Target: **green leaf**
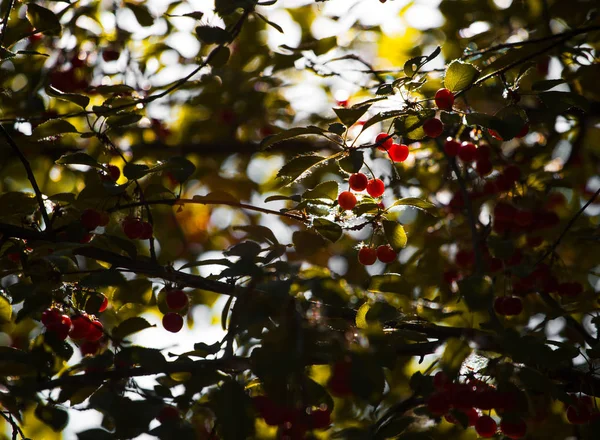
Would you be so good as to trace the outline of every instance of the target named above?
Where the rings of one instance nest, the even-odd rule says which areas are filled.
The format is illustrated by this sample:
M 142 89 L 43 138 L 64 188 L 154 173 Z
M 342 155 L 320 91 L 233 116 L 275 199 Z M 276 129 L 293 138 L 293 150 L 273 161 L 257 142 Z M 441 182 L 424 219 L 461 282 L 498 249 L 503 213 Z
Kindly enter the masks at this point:
M 282 167 L 278 173 L 277 177 L 285 180 L 288 184 L 302 178 L 307 175 L 311 168 L 328 160 L 328 158 L 324 158 L 320 156 L 309 155 L 298 157 L 292 160 Z
M 371 277 L 371 280 L 368 291 L 376 293 L 388 292 L 409 295 L 412 291 L 410 285 L 405 281 L 402 278 L 399 274 L 389 273 L 383 275 L 378 275 Z
M 522 129 L 528 120 L 527 115 L 523 109 L 515 105 L 511 105 L 501 109 L 495 114 L 496 120 L 492 121 L 491 125 L 493 130 L 497 131 L 504 141 L 514 138 Z
M 478 69 L 471 64 L 463 62 L 464 61 L 455 60 L 447 67 L 444 79 L 444 87 L 453 92 L 458 92 L 468 87 L 476 80 L 480 73 Z
M 471 354 L 472 350 L 466 340 L 455 338 L 451 338 L 447 340 L 445 349 L 440 361 L 443 369 L 450 378 L 454 378 L 459 371 L 465 359 Z
M 195 29 L 197 37 L 205 44 L 223 44 L 227 43 L 231 41 L 231 34 L 226 30 L 222 28 L 213 26 L 204 25 L 198 26 Z
M 108 270 L 104 271 L 91 273 L 86 276 L 80 281 L 79 285 L 82 287 L 88 287 L 90 288 L 122 285 L 126 283 L 125 279 L 121 273 L 115 270 Z
M 196 170 L 196 166 L 189 160 L 184 157 L 179 156 L 175 156 L 170 158 L 165 162 L 152 168 L 148 171 L 153 173 L 161 171 L 166 171 L 170 172 L 173 177 L 179 182 L 183 182 L 193 175 Z
M 382 222 L 386 238 L 391 247 L 397 252 L 406 246 L 407 242 L 407 236 L 404 229 L 402 225 L 395 221 L 383 220 Z
M 364 154 L 362 150 L 352 149 L 348 155 L 342 159 L 338 160 L 338 164 L 342 170 L 350 174 L 356 173 L 360 171 L 363 166 L 364 162 Z
M 57 16 L 52 11 L 34 3 L 27 3 L 27 17 L 36 30 L 43 32 L 44 34 L 58 36 L 61 32 L 61 25 Z
M 569 92 L 550 91 L 548 92 L 540 93 L 538 96 L 546 107 L 557 113 L 563 113 L 573 108 L 578 108 L 585 112 L 589 111 L 590 105 L 589 101 L 583 96 L 575 93 Z
M 274 135 L 269 136 L 263 139 L 260 145 L 260 149 L 264 150 L 275 144 L 285 140 L 305 135 L 319 135 L 323 136 L 327 138 L 325 130 L 315 126 L 308 126 L 306 127 L 298 127 L 290 129 Z
M 100 164 L 93 158 L 87 154 L 82 152 L 77 152 L 75 153 L 67 154 L 60 157 L 55 163 L 63 165 L 68 165 L 72 164 L 77 165 L 85 165 L 103 170 L 103 166 Z
M 327 199 L 332 201 L 337 199 L 338 191 L 338 183 L 334 181 L 327 181 L 318 184 L 315 188 L 305 191 L 302 196 L 303 199 Z
M 437 215 L 438 208 L 432 203 L 428 201 L 416 198 L 410 197 L 399 199 L 389 206 L 386 210 L 387 211 L 397 206 L 407 206 L 416 208 L 424 211 L 434 216 L 438 216 Z
M 360 104 L 349 108 L 339 107 L 333 109 L 336 114 L 343 124 L 347 126 L 351 126 L 363 116 L 368 110 L 368 109 L 373 105 L 369 103 L 367 104 Z
M 213 67 L 217 68 L 221 67 L 225 65 L 229 59 L 231 53 L 229 48 L 225 46 L 220 46 L 213 49 L 210 54 L 209 59 L 209 64 Z
M 12 307 L 10 303 L 7 298 L 6 298 L 2 295 L 0 295 L 0 324 L 2 324 L 7 323 L 11 321 L 12 313 Z
M 60 119 L 56 119 L 45 122 L 41 124 L 33 130 L 32 136 L 32 140 L 38 140 L 67 133 L 78 133 L 77 129 L 70 123 L 64 120 Z
M 60 432 L 66 427 L 68 423 L 69 417 L 67 412 L 55 406 L 40 404 L 37 405 L 35 412 L 35 416 L 40 420 L 50 427 L 56 432 Z
M 341 136 L 345 132 L 347 128 L 343 124 L 339 123 L 333 123 L 329 125 L 328 130 L 328 131 L 338 135 Z
M 123 169 L 123 173 L 126 178 L 130 180 L 134 180 L 142 178 L 150 172 L 150 168 L 146 165 L 142 164 L 127 163 Z
M 549 90 L 556 86 L 563 84 L 566 82 L 564 79 L 553 79 L 549 80 L 545 80 L 537 81 L 533 83 L 531 89 L 534 91 L 544 91 Z
M 72 93 L 65 93 L 57 89 L 50 85 L 48 85 L 45 90 L 48 95 L 53 97 L 59 99 L 71 102 L 79 106 L 84 109 L 89 105 L 90 99 L 89 97 L 80 94 Z
M 303 256 L 309 256 L 315 253 L 326 245 L 325 240 L 319 235 L 313 232 L 307 231 L 295 231 L 292 236 L 292 241 L 296 249 L 297 253 Z
M 278 240 L 271 229 L 265 226 L 259 225 L 245 225 L 241 226 L 237 226 L 232 229 L 236 230 L 240 230 L 245 232 L 249 234 L 253 238 L 259 241 L 267 241 L 273 244 L 278 244 Z
M 136 19 L 141 26 L 146 27 L 153 26 L 155 19 L 149 11 L 145 5 L 141 4 L 126 2 L 125 6 L 131 10 L 135 16 Z
M 381 440 L 386 439 L 393 438 L 397 436 L 406 430 L 416 419 L 412 417 L 399 415 L 386 422 L 377 432 L 375 438 L 377 440 Z
M 457 113 L 449 112 L 445 111 L 441 111 L 440 114 L 440 118 L 444 125 L 457 125 L 461 123 L 462 119 L 461 115 Z
M 108 431 L 98 428 L 96 429 L 92 429 L 77 433 L 77 440 L 113 440 L 114 438 L 113 434 Z
M 106 123 L 112 128 L 115 128 L 129 125 L 137 123 L 142 117 L 142 115 L 135 113 L 122 113 L 115 115 L 111 116 L 106 119 Z
M 155 327 L 155 325 L 150 324 L 147 320 L 141 317 L 133 317 L 126 320 L 121 323 L 113 330 L 112 334 L 113 338 L 121 340 L 130 335 L 151 327 Z
M 328 240 L 332 242 L 336 242 L 342 236 L 343 232 L 342 228 L 338 224 L 323 218 L 316 218 L 313 222 L 313 226 L 318 233 L 322 236 Z
M 362 125 L 361 133 L 373 125 L 383 121 L 401 116 L 406 114 L 408 112 L 405 110 L 392 110 L 390 111 L 382 112 L 378 114 L 367 120 L 363 126 Z
M 472 126 L 479 126 L 485 128 L 491 128 L 499 124 L 499 119 L 493 116 L 487 114 L 474 112 L 466 115 L 465 117 L 467 125 Z

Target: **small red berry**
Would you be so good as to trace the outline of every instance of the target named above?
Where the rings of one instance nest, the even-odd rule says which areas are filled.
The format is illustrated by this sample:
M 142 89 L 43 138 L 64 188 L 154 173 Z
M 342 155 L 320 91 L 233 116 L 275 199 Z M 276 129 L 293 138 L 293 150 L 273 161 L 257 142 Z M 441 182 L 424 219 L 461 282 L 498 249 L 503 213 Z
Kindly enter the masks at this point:
M 42 324 L 46 327 L 48 327 L 53 324 L 59 323 L 61 318 L 62 314 L 58 309 L 53 308 L 51 309 L 47 309 L 42 313 L 41 320 Z
M 108 164 L 104 172 L 100 174 L 100 178 L 104 181 L 115 182 L 120 178 L 121 173 L 120 169 L 116 166 L 114 165 Z
M 436 390 L 440 390 L 446 388 L 447 386 L 450 382 L 448 377 L 445 372 L 441 371 L 439 371 L 434 375 L 433 380 L 433 385 Z
M 366 175 L 362 173 L 355 173 L 350 176 L 349 181 L 349 185 L 352 190 L 357 191 L 362 191 L 366 189 L 368 181 L 368 179 Z
M 177 289 L 175 290 L 171 290 L 167 291 L 166 296 L 166 302 L 168 307 L 172 310 L 178 310 L 182 309 L 188 305 L 189 299 L 186 293 L 181 290 Z
M 457 156 L 461 146 L 461 144 L 457 141 L 453 139 L 449 138 L 445 143 L 444 146 L 444 150 L 447 155 L 451 157 L 453 157 Z
M 437 138 L 442 134 L 443 130 L 443 124 L 440 119 L 435 118 L 431 118 L 433 119 L 426 120 L 423 125 L 423 129 L 426 135 L 432 138 Z
M 96 354 L 100 348 L 101 344 L 97 341 L 96 342 L 84 341 L 80 346 L 80 351 L 82 355 L 83 356 Z
M 100 214 L 99 226 L 103 227 L 107 226 L 110 221 L 110 216 L 107 212 L 103 211 L 101 211 Z
M 59 321 L 51 324 L 47 327 L 47 331 L 52 333 L 56 335 L 59 339 L 64 340 L 68 335 L 71 328 L 72 323 L 70 317 L 67 315 L 61 315 Z
M 475 160 L 477 148 L 476 145 L 470 142 L 463 142 L 458 152 L 458 156 L 464 163 L 469 163 Z
M 505 297 L 503 308 L 505 316 L 515 316 L 520 314 L 523 310 L 523 304 L 521 298 L 517 297 Z
M 519 169 L 516 165 L 509 165 L 508 167 L 503 170 L 502 174 L 508 181 L 515 182 L 519 181 L 521 176 L 521 173 Z
M 409 149 L 407 145 L 401 144 L 395 144 L 394 142 L 388 151 L 391 159 L 395 162 L 404 162 L 407 158 L 409 154 Z
M 139 239 L 144 232 L 144 227 L 142 221 L 136 218 L 129 218 L 124 221 L 122 225 L 123 231 L 128 238 L 133 239 Z
M 454 96 L 452 92 L 446 88 L 442 88 L 437 91 L 434 99 L 437 107 L 441 110 L 451 110 L 454 102 Z
M 484 177 L 488 175 L 492 172 L 493 168 L 493 164 L 488 160 L 478 160 L 476 163 L 476 170 L 480 177 Z
M 344 191 L 339 194 L 338 199 L 338 203 L 341 208 L 345 210 L 352 210 L 356 205 L 357 201 L 356 197 L 352 192 L 348 191 Z
M 103 334 L 103 326 L 101 322 L 97 320 L 93 320 L 95 321 L 91 321 L 88 334 L 86 336 L 86 340 L 92 342 L 98 341 L 98 340 L 102 338 Z
M 351 362 L 340 361 L 333 364 L 331 375 L 328 381 L 327 386 L 333 396 L 342 398 L 352 395 L 351 380 Z
M 144 240 L 151 239 L 153 234 L 153 227 L 151 223 L 147 222 L 142 222 L 141 226 L 142 230 L 142 232 L 139 238 L 139 239 Z
M 476 152 L 476 156 L 475 160 L 478 161 L 482 161 L 484 160 L 489 161 L 492 151 L 491 146 L 485 143 L 482 143 L 477 146 Z
M 515 137 L 518 138 L 522 138 L 528 134 L 529 130 L 529 125 L 526 123 Z
M 396 260 L 397 254 L 389 244 L 387 245 L 382 245 L 378 247 L 376 251 L 377 257 L 380 261 L 387 264 Z
M 492 437 L 496 434 L 497 426 L 496 422 L 489 416 L 486 415 L 479 417 L 475 424 L 475 429 L 478 435 L 484 438 L 488 438 Z
M 384 151 L 390 149 L 393 144 L 392 136 L 386 133 L 381 133 L 377 135 L 375 139 L 375 143 L 378 145 L 378 149 Z
M 161 424 L 178 420 L 180 416 L 179 410 L 175 407 L 171 406 L 164 406 L 160 411 L 156 418 Z
M 367 187 L 367 191 L 370 196 L 375 198 L 379 197 L 383 194 L 385 190 L 385 186 L 382 180 L 381 180 L 377 178 L 376 179 L 372 179 L 368 181 Z
M 310 421 L 309 426 L 314 429 L 324 429 L 328 427 L 331 423 L 331 409 L 318 409 L 310 413 Z
M 428 397 L 427 402 L 426 402 L 428 410 L 434 415 L 439 416 L 446 414 L 450 409 L 451 404 L 450 403 L 448 394 L 443 392 L 437 392 Z
M 177 333 L 182 329 L 183 325 L 183 317 L 176 313 L 170 312 L 163 316 L 162 323 L 164 328 L 168 331 L 173 333 Z
M 475 260 L 475 256 L 474 251 L 461 249 L 456 254 L 455 259 L 456 265 L 460 267 L 465 268 L 473 266 Z
M 500 429 L 502 433 L 511 439 L 519 439 L 526 436 L 527 430 L 527 426 L 524 420 L 519 419 L 514 421 L 508 420 L 502 420 L 500 424 Z
M 100 313 L 104 312 L 107 308 L 108 306 L 108 299 L 105 295 L 101 294 L 102 298 L 102 302 L 98 310 L 99 314 Z
M 579 403 L 574 406 L 569 406 L 566 411 L 566 415 L 568 420 L 571 424 L 584 424 L 588 422 L 591 417 L 591 413 L 589 407 L 585 406 Z
M 80 218 L 83 226 L 88 230 L 93 230 L 97 228 L 102 222 L 102 217 L 101 213 L 94 209 L 85 209 L 82 213 Z
M 88 316 L 84 314 L 85 315 L 81 315 L 75 316 L 72 320 L 73 325 L 69 335 L 72 339 L 82 339 L 86 338 L 90 331 L 91 326 L 91 322 Z
M 377 251 L 373 248 L 368 247 L 364 247 L 359 250 L 358 257 L 358 259 L 361 264 L 366 266 L 371 265 L 372 265 L 376 262 L 377 258 Z

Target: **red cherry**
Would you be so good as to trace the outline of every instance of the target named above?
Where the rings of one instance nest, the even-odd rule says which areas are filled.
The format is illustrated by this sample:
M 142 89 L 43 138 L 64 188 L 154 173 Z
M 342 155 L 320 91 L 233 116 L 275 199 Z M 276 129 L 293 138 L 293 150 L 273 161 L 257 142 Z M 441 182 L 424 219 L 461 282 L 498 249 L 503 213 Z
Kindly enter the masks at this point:
M 107 226 L 110 221 L 110 217 L 109 213 L 105 212 L 106 211 L 102 211 L 98 214 L 100 214 L 99 226 L 103 227 Z
M 156 418 L 161 424 L 175 421 L 179 419 L 180 415 L 179 411 L 176 407 L 170 406 L 164 406 L 160 411 Z
M 385 190 L 385 186 L 382 180 L 375 178 L 377 179 L 372 179 L 368 181 L 367 188 L 366 188 L 369 195 L 374 198 L 380 197 L 384 192 Z
M 389 244 L 387 245 L 382 245 L 377 248 L 376 253 L 378 259 L 382 262 L 387 264 L 392 262 L 396 260 L 397 254 Z
M 109 164 L 106 167 L 105 171 L 101 174 L 100 175 L 101 180 L 111 182 L 115 182 L 120 178 L 121 172 L 120 170 L 117 166 Z
M 98 341 L 98 340 L 102 338 L 103 334 L 103 326 L 101 322 L 97 320 L 93 320 L 95 321 L 91 321 L 88 334 L 86 336 L 86 340 L 92 342 Z
M 470 408 L 465 410 L 459 410 L 467 416 L 468 420 L 468 426 L 474 426 L 479 417 L 478 411 L 474 408 Z M 457 424 L 460 422 L 456 418 L 452 413 L 447 413 L 444 417 L 446 421 L 453 424 Z
M 571 424 L 583 424 L 588 423 L 591 417 L 591 413 L 589 407 L 578 402 L 575 406 L 572 405 L 568 407 L 566 411 L 566 415 L 568 420 Z
M 366 266 L 374 264 L 377 259 L 377 251 L 373 248 L 368 247 L 364 247 L 359 250 L 358 257 L 358 259 L 361 264 Z
M 426 402 L 427 407 L 430 412 L 434 415 L 439 416 L 446 414 L 450 410 L 450 406 L 449 395 L 443 392 L 437 392 L 431 395 L 430 395 Z
M 256 396 L 252 398 L 252 402 L 257 411 L 259 412 L 261 417 L 265 420 L 265 423 L 270 426 L 276 426 L 281 425 L 286 422 L 286 418 L 285 409 L 283 408 L 266 396 Z
M 471 267 L 474 263 L 475 259 L 475 255 L 473 251 L 461 249 L 456 253 L 455 260 L 457 266 L 464 268 Z
M 488 175 L 492 172 L 493 168 L 493 164 L 488 160 L 480 160 L 476 162 L 476 167 L 475 167 L 477 172 L 480 177 L 484 177 Z
M 511 165 L 504 169 L 503 173 L 502 174 L 508 181 L 515 182 L 519 181 L 521 176 L 521 173 L 519 169 L 516 165 Z
M 51 309 L 47 309 L 42 313 L 41 317 L 41 321 L 44 326 L 47 327 L 51 326 L 53 324 L 59 323 L 61 318 L 62 314 L 58 309 L 53 308 Z
M 84 235 L 80 238 L 79 243 L 86 244 L 92 241 L 93 237 L 94 239 L 94 234 L 88 233 Z
M 451 157 L 456 157 L 460 149 L 461 145 L 459 142 L 453 139 L 449 138 L 445 143 L 444 146 L 444 150 L 447 155 Z
M 309 424 L 311 428 L 316 429 L 324 429 L 328 427 L 331 423 L 331 409 L 318 409 L 315 411 L 311 412 L 310 417 Z
M 506 315 L 505 304 L 507 297 L 502 296 L 500 297 L 495 298 L 493 307 L 494 307 L 495 312 L 499 315 L 504 316 Z
M 455 269 L 449 269 L 443 272 L 443 278 L 444 282 L 448 284 L 452 284 L 452 282 L 457 281 L 459 278 L 459 274 L 457 270 Z
M 529 125 L 526 123 L 515 137 L 518 138 L 522 138 L 528 134 L 529 130 Z
M 348 191 L 344 191 L 339 194 L 338 199 L 338 203 L 341 208 L 345 210 L 352 210 L 356 205 L 357 201 L 356 197 L 352 192 Z
M 395 162 L 404 162 L 407 158 L 409 154 L 409 149 L 407 145 L 401 144 L 395 144 L 394 142 L 388 151 L 391 159 Z
M 496 399 L 496 390 L 489 388 L 491 389 L 485 389 L 481 391 L 476 392 L 475 397 L 476 407 L 482 410 L 490 410 L 495 407 Z
M 375 141 L 375 142 L 378 146 L 378 150 L 384 151 L 390 149 L 393 144 L 392 136 L 386 133 L 381 133 L 376 136 Z
M 124 221 L 122 225 L 123 231 L 128 238 L 133 239 L 139 239 L 144 232 L 144 227 L 142 221 L 136 218 L 129 218 Z
M 368 181 L 368 179 L 366 175 L 362 173 L 355 173 L 350 176 L 349 181 L 349 185 L 352 190 L 357 191 L 362 191 L 366 189 Z
M 153 227 L 151 223 L 147 222 L 142 222 L 141 224 L 142 232 L 139 238 L 139 239 L 144 240 L 151 239 L 153 234 Z
M 100 348 L 100 344 L 97 340 L 96 342 L 84 341 L 80 346 L 80 351 L 82 355 L 83 356 L 96 354 Z
M 432 138 L 437 138 L 442 134 L 443 130 L 443 124 L 440 119 L 435 118 L 431 118 L 433 119 L 426 120 L 423 125 L 423 129 L 426 135 Z
M 498 202 L 494 208 L 493 215 L 494 213 L 494 219 L 497 221 L 512 222 L 517 211 L 515 207 L 505 202 Z
M 442 88 L 437 91 L 434 99 L 437 107 L 441 110 L 451 110 L 454 102 L 454 96 L 452 92 L 446 88 Z
M 527 426 L 524 420 L 519 419 L 517 420 L 502 420 L 500 424 L 500 429 L 504 435 L 512 439 L 519 439 L 525 436 L 527 432 Z
M 506 316 L 515 316 L 520 314 L 523 310 L 523 304 L 521 298 L 517 297 L 505 297 L 503 306 L 504 310 Z
M 450 382 L 448 377 L 445 372 L 441 371 L 438 371 L 433 377 L 433 385 L 436 390 L 439 390 L 447 388 L 446 387 Z
M 188 305 L 189 299 L 187 295 L 184 291 L 178 289 L 176 290 L 169 290 L 166 294 L 166 302 L 168 307 L 172 310 L 178 310 L 182 309 Z
M 177 333 L 182 329 L 183 325 L 183 317 L 176 313 L 170 312 L 163 316 L 162 323 L 164 328 L 168 331 L 173 333 Z
M 93 230 L 100 226 L 102 222 L 102 217 L 101 213 L 94 209 L 85 209 L 82 213 L 80 218 L 83 226 L 88 230 Z
M 521 210 L 517 211 L 514 217 L 514 222 L 519 226 L 523 227 L 527 227 L 532 225 L 534 220 L 534 217 L 532 212 L 527 210 Z
M 75 316 L 72 321 L 73 326 L 69 334 L 72 339 L 82 339 L 87 338 L 91 328 L 91 322 L 88 316 L 84 314 L 85 315 L 81 315 Z
M 14 252 L 6 254 L 7 258 L 14 263 L 20 263 L 21 259 L 21 256 L 19 252 Z
M 98 310 L 99 314 L 100 313 L 104 312 L 107 308 L 108 306 L 108 299 L 105 295 L 101 294 L 102 298 L 102 302 Z
M 477 148 L 476 145 L 470 142 L 463 142 L 458 152 L 458 156 L 464 163 L 469 163 L 475 160 Z
M 351 363 L 343 361 L 334 363 L 332 368 L 332 372 L 327 384 L 328 388 L 333 396 L 343 398 L 352 395 L 351 380 L 350 382 L 351 374 Z
M 475 424 L 475 429 L 478 435 L 484 438 L 488 438 L 492 437 L 496 434 L 497 426 L 496 422 L 489 416 L 486 415 L 479 417 Z
M 489 161 L 492 151 L 490 145 L 484 143 L 477 145 L 475 161 Z
M 498 258 L 493 257 L 488 260 L 488 268 L 491 273 L 495 273 L 503 269 L 503 265 L 502 261 Z
M 68 335 L 71 328 L 72 323 L 70 317 L 67 315 L 61 315 L 59 321 L 51 324 L 47 327 L 47 331 L 52 333 L 56 335 L 59 339 L 64 340 Z

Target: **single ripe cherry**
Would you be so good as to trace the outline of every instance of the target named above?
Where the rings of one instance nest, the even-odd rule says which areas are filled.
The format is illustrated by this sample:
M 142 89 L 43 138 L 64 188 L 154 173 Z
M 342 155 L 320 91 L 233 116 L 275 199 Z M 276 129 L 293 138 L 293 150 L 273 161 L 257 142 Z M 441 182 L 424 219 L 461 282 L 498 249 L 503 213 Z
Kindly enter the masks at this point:
M 377 257 L 380 261 L 387 264 L 392 262 L 396 260 L 397 254 L 389 244 L 385 245 L 382 245 L 378 247 L 376 251 Z
M 385 186 L 382 180 L 381 180 L 377 178 L 376 179 L 372 179 L 368 181 L 367 187 L 367 191 L 370 196 L 375 198 L 379 197 L 383 194 L 385 190 Z
M 94 209 L 85 209 L 82 213 L 80 218 L 83 226 L 88 230 L 93 230 L 97 228 L 97 227 L 101 225 L 103 219 L 101 213 Z
M 107 212 L 103 211 L 101 211 L 100 214 L 99 226 L 103 227 L 107 226 L 110 221 L 110 216 Z
M 79 346 L 82 356 L 91 355 L 93 355 L 97 353 L 101 346 L 100 342 L 95 342 L 85 341 Z
M 356 205 L 357 201 L 356 197 L 352 192 L 348 191 L 344 191 L 339 194 L 338 199 L 338 203 L 341 208 L 345 210 L 352 210 Z
M 156 418 L 161 424 L 178 420 L 180 416 L 179 410 L 175 407 L 171 406 L 164 406 L 160 411 Z
M 441 110 L 451 110 L 454 102 L 454 96 L 452 92 L 446 88 L 442 88 L 437 91 L 434 98 L 437 107 Z
M 59 321 L 52 323 L 47 327 L 47 331 L 52 333 L 61 340 L 65 340 L 68 335 L 71 328 L 72 323 L 70 317 L 67 315 L 60 315 Z
M 488 175 L 492 172 L 493 168 L 492 164 L 489 160 L 485 159 L 483 160 L 478 160 L 475 167 L 477 172 L 480 177 L 484 177 Z
M 368 247 L 364 247 L 359 250 L 358 257 L 359 262 L 363 265 L 367 266 L 371 265 L 375 263 L 377 259 L 377 251 L 373 248 Z
M 115 165 L 107 164 L 104 173 L 101 173 L 100 176 L 101 180 L 111 182 L 116 182 L 120 177 L 121 173 L 120 169 L 116 166 Z
M 108 299 L 105 295 L 101 294 L 102 298 L 102 302 L 98 310 L 99 314 L 100 313 L 104 312 L 107 308 L 108 306 Z
M 451 383 L 446 373 L 442 371 L 438 371 L 433 377 L 433 385 L 436 390 L 441 390 L 447 387 L 447 385 Z
M 430 396 L 427 400 L 426 404 L 429 411 L 434 415 L 441 416 L 445 414 L 449 411 L 451 406 L 448 393 L 442 392 L 436 392 Z
M 525 422 L 521 418 L 516 420 L 502 420 L 500 424 L 500 429 L 502 433 L 511 439 L 519 439 L 525 437 L 527 430 L 527 426 Z
M 167 291 L 166 296 L 166 302 L 169 309 L 174 310 L 178 310 L 182 309 L 187 306 L 189 300 L 187 295 L 184 291 L 177 289 Z
M 331 409 L 327 408 L 328 409 L 318 409 L 310 413 L 310 417 L 309 422 L 310 427 L 314 429 L 324 429 L 328 427 L 331 423 Z
M 46 327 L 48 327 L 52 325 L 53 324 L 59 323 L 61 318 L 62 314 L 58 309 L 53 308 L 51 309 L 47 309 L 42 313 L 41 320 L 42 324 Z
M 85 339 L 89 333 L 91 328 L 91 321 L 89 317 L 85 314 L 76 316 L 72 320 L 72 327 L 70 333 L 69 331 L 69 336 L 73 339 Z
M 102 338 L 103 334 L 103 326 L 101 322 L 97 320 L 93 320 L 90 324 L 88 333 L 86 336 L 86 340 L 92 342 L 98 341 L 98 340 Z
M 395 144 L 394 142 L 388 151 L 391 159 L 395 162 L 404 162 L 407 158 L 409 154 L 409 149 L 407 145 L 401 144 Z
M 463 142 L 458 152 L 458 156 L 464 163 L 469 163 L 475 160 L 477 148 L 476 145 L 470 142 Z
M 378 149 L 382 151 L 388 150 L 393 144 L 392 136 L 387 133 L 381 133 L 377 135 L 375 139 L 375 143 L 378 145 Z
M 147 222 L 142 222 L 141 224 L 142 232 L 139 238 L 139 239 L 144 240 L 151 239 L 153 234 L 153 227 L 151 223 Z
M 516 138 L 522 138 L 528 134 L 529 130 L 529 124 L 526 123 L 515 137 Z
M 443 124 L 440 119 L 435 118 L 431 118 L 433 119 L 426 120 L 423 125 L 423 129 L 426 135 L 432 138 L 437 138 L 442 134 L 443 130 Z
M 177 333 L 182 329 L 183 325 L 183 317 L 178 314 L 173 312 L 169 312 L 163 316 L 162 323 L 164 328 L 168 331 L 173 333 Z
M 340 361 L 333 364 L 331 375 L 327 383 L 327 386 L 330 392 L 333 396 L 343 398 L 352 395 L 351 380 L 352 363 L 344 361 Z
M 133 239 L 137 239 L 141 238 L 141 237 L 144 232 L 144 228 L 143 223 L 140 219 L 134 218 L 128 218 L 122 223 L 123 231 L 128 238 Z
M 497 426 L 496 422 L 489 416 L 485 415 L 478 418 L 475 424 L 475 429 L 478 435 L 484 438 L 488 438 L 492 437 L 496 434 Z
M 447 155 L 451 157 L 453 157 L 457 156 L 461 146 L 461 144 L 455 140 L 451 138 L 450 138 L 445 142 L 444 146 L 444 150 Z
M 349 181 L 349 185 L 352 190 L 357 191 L 362 191 L 366 189 L 368 181 L 368 179 L 366 175 L 362 173 L 355 173 L 350 176 Z
M 590 421 L 591 415 L 590 409 L 586 405 L 582 405 L 579 401 L 578 404 L 574 406 L 572 405 L 567 408 L 566 412 L 567 420 L 572 424 L 584 424 Z

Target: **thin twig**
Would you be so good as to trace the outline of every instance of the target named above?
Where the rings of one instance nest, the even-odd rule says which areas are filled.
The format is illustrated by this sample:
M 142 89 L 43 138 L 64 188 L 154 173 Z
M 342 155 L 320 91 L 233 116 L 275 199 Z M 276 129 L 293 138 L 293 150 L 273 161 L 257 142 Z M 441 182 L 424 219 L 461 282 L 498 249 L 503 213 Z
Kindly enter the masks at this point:
M 26 437 L 21 429 L 18 425 L 14 420 L 11 413 L 7 411 L 0 411 L 0 416 L 6 420 L 11 426 L 12 432 L 12 440 L 17 440 L 17 435 L 20 435 L 23 440 L 26 440 Z M 8 412 L 8 415 L 5 413 Z
M 34 175 L 33 171 L 30 164 L 6 129 L 0 124 L 0 131 L 21 161 L 26 171 L 29 180 L 33 188 L 45 225 L 47 230 L 52 230 L 52 225 L 45 207 L 43 197 Z
M 6 32 L 7 27 L 11 12 L 13 8 L 15 0 L 9 0 L 9 4 L 8 5 L 7 10 L 3 19 L 2 28 L 0 32 L 0 46 L 2 46 L 5 38 Z

